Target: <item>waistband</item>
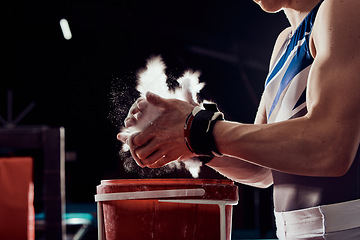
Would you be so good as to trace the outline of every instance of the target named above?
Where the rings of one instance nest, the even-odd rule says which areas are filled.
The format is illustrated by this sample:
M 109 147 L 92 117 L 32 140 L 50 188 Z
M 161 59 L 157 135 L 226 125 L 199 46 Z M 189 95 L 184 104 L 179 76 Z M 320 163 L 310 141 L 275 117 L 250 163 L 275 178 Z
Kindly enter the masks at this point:
M 319 206 L 298 210 L 283 212 L 275 212 L 275 217 L 277 229 L 278 238 L 285 238 L 297 237 L 308 238 L 320 236 L 333 232 L 347 230 L 360 227 L 360 199 L 351 201 Z

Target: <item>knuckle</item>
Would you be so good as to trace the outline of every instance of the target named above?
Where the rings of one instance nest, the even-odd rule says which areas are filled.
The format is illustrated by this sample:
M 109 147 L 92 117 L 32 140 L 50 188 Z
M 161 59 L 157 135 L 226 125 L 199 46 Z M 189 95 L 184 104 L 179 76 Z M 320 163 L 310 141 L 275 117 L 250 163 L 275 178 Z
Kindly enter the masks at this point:
M 142 152 L 144 151 L 135 151 L 137 156 L 139 156 L 137 157 L 143 161 L 143 163 L 146 163 L 144 161 L 148 161 L 146 159 L 147 155 Z
M 134 136 L 136 137 L 133 137 L 132 141 L 133 145 L 137 146 L 141 146 L 140 138 L 138 136 Z

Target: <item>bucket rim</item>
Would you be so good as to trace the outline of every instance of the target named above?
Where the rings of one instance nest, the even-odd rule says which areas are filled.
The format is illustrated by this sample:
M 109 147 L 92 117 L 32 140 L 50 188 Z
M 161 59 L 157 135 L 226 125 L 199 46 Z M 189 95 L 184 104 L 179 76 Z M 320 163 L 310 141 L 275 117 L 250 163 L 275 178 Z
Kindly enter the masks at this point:
M 172 178 L 167 179 L 165 178 L 160 178 L 158 179 L 113 179 L 101 180 L 101 185 L 136 185 L 140 184 L 142 185 L 146 184 L 151 185 L 163 185 L 184 184 L 193 184 L 197 185 L 210 184 L 231 185 L 234 185 L 234 182 L 230 180 L 226 179 L 202 179 Z

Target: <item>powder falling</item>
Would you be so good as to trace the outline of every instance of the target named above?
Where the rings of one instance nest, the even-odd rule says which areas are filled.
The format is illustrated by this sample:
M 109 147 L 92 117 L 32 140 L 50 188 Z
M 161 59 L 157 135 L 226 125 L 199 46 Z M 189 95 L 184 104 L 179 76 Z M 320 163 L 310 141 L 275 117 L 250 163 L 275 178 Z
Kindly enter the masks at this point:
M 199 82 L 200 71 L 185 71 L 181 77 L 177 79 L 179 86 L 175 87 L 175 89 L 169 89 L 167 82 L 167 77 L 165 73 L 166 68 L 165 64 L 160 56 L 149 58 L 147 61 L 146 67 L 138 72 L 137 77 L 137 86 L 136 88 L 139 92 L 141 97 L 145 97 L 146 92 L 150 91 L 164 98 L 176 98 L 194 104 L 200 104 L 196 97 L 205 84 Z M 162 109 L 149 103 L 148 107 L 144 110 L 142 118 L 138 120 L 137 125 L 121 129 L 122 134 L 129 136 L 144 129 L 161 114 Z M 199 160 L 191 159 L 186 160 L 182 160 L 186 168 L 195 179 L 199 176 L 200 168 L 202 164 Z M 172 168 L 179 168 L 183 165 L 177 161 L 173 161 L 165 166 Z M 123 151 L 129 151 L 129 147 L 125 142 L 123 145 Z

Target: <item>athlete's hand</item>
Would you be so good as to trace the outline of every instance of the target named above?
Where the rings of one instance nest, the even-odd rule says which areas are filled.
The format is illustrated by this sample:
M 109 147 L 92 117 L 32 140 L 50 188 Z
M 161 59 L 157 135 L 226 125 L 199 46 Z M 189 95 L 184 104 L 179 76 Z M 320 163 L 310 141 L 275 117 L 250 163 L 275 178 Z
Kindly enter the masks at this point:
M 134 103 L 129 110 L 128 114 L 124 121 L 125 128 L 127 128 L 132 127 L 137 125 L 138 121 L 140 121 L 143 116 L 143 114 L 146 109 L 148 105 L 148 102 L 143 97 L 139 97 Z M 117 135 L 117 139 L 123 142 L 124 143 L 128 143 L 129 138 L 131 134 L 125 129 L 124 129 Z
M 155 168 L 163 166 L 172 161 L 177 160 L 188 159 L 196 155 L 188 149 L 184 140 L 184 124 L 188 115 L 189 115 L 194 107 L 195 106 L 187 102 L 175 99 L 166 99 L 149 92 L 146 95 L 146 99 L 148 103 L 163 109 L 162 114 L 147 127 L 139 133 L 131 136 L 129 140 L 131 152 L 134 158 L 140 166 L 144 167 Z M 136 106 L 132 111 L 129 118 L 126 122 L 127 126 L 128 126 L 136 122 L 135 113 L 139 118 L 139 112 L 141 118 L 141 109 L 147 106 L 142 106 L 140 99 Z

